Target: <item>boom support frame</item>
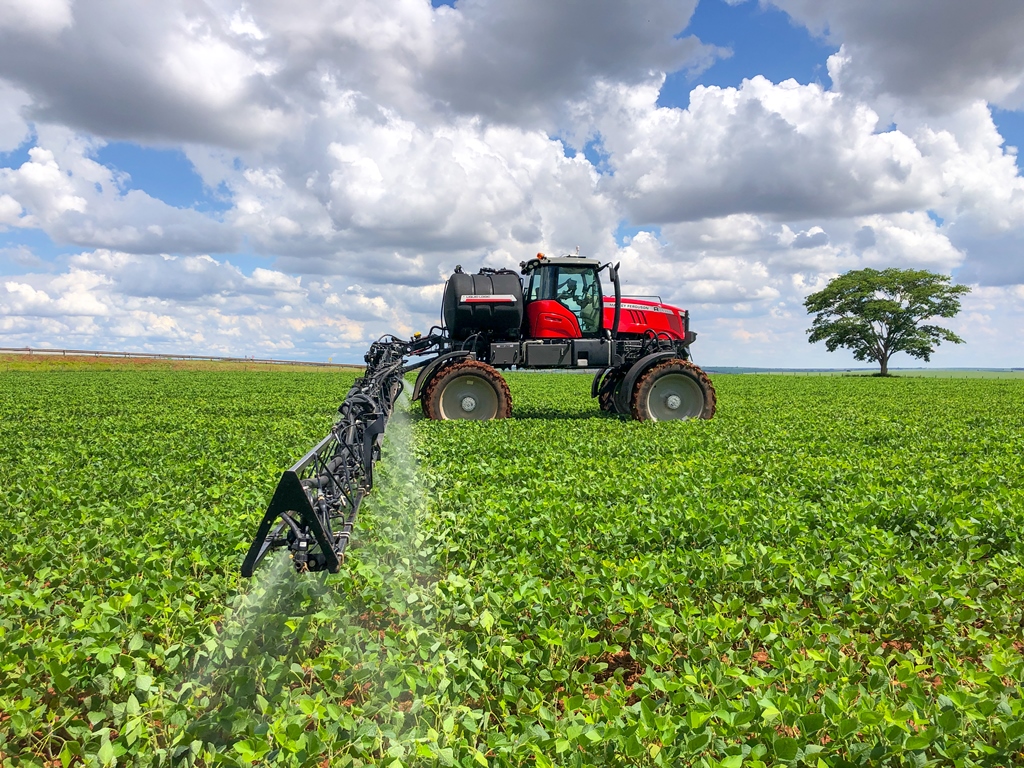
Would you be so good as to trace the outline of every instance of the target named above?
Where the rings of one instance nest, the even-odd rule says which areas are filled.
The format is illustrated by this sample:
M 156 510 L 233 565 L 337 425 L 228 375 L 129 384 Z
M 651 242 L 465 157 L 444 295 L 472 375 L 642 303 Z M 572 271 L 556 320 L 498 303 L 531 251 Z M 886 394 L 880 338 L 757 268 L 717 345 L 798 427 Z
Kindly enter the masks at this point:
M 338 572 L 351 537 L 362 501 L 373 487 L 373 466 L 379 458 L 385 428 L 404 385 L 404 374 L 422 365 L 406 366 L 406 356 L 413 354 L 423 354 L 444 340 L 442 336 L 435 334 L 406 341 L 393 337 L 385 337 L 373 344 L 365 356 L 366 374 L 355 381 L 338 410 L 339 415 L 329 434 L 282 475 L 242 565 L 241 574 L 249 578 L 263 559 L 274 550 L 287 547 L 297 570 Z

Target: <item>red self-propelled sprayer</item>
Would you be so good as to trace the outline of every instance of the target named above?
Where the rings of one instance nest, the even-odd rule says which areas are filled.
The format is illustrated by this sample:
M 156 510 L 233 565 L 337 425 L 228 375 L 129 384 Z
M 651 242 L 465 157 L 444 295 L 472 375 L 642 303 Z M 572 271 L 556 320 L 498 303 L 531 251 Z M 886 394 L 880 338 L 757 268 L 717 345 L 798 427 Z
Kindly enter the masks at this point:
M 697 336 L 689 328 L 689 313 L 652 297 L 623 297 L 617 266 L 575 256 L 547 258 L 540 254 L 520 264 L 521 273 L 508 269 L 483 269 L 472 275 L 457 267 L 447 282 L 443 298 L 443 325 L 406 341 L 390 335 L 375 342 L 365 356 L 366 373 L 354 383 L 339 409 L 339 416 L 330 433 L 281 477 L 241 569 L 247 577 L 269 552 L 287 546 L 299 571 L 338 571 L 353 530 L 360 503 L 373 485 L 373 466 L 379 455 L 385 427 L 409 372 L 419 370 L 412 392 L 427 418 L 488 420 L 510 417 L 513 403 L 502 369 L 596 369 L 591 389 L 602 410 L 646 421 L 709 419 L 715 414 L 716 394 L 708 375 L 691 362 L 689 348 Z M 606 271 L 612 294 L 604 294 L 601 278 Z

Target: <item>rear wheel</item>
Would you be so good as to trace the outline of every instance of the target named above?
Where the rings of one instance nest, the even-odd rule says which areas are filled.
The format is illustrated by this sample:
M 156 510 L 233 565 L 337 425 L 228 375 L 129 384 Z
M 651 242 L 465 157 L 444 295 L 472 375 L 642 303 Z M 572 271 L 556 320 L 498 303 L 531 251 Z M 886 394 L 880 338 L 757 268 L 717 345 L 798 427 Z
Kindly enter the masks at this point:
M 672 359 L 651 367 L 637 382 L 632 399 L 632 414 L 634 418 L 643 421 L 662 421 L 712 418 L 716 409 L 716 393 L 708 376 L 696 365 L 681 359 Z
M 512 402 L 507 384 L 497 369 L 478 361 L 468 360 L 450 365 L 441 370 L 431 379 L 422 398 L 424 414 L 434 420 L 485 420 L 505 418 L 511 416 Z

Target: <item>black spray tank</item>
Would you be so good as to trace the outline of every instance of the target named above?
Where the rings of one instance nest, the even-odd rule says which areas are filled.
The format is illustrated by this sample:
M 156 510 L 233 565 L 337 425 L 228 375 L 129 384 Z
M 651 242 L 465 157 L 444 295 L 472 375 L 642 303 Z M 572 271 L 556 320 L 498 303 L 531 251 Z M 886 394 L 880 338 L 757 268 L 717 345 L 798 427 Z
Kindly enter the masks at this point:
M 463 273 L 458 266 L 446 284 L 443 300 L 443 317 L 450 336 L 455 340 L 463 340 L 476 333 L 483 333 L 494 339 L 518 339 L 524 312 L 522 283 L 517 273 L 511 270 L 499 270 L 483 269 L 475 275 Z

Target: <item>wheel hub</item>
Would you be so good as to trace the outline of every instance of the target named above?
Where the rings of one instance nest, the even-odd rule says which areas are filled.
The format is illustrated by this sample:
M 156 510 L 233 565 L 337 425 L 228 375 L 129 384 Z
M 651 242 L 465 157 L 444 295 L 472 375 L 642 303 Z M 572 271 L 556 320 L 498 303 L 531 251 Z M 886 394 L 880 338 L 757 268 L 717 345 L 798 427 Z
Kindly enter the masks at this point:
M 653 421 L 681 420 L 699 418 L 704 406 L 704 395 L 696 381 L 688 375 L 673 372 L 662 375 L 654 382 L 648 394 L 647 408 Z
M 441 393 L 439 401 L 439 406 L 443 419 L 489 420 L 496 417 L 499 402 L 497 393 L 487 381 L 473 374 L 467 374 L 456 377 L 447 383 Z

